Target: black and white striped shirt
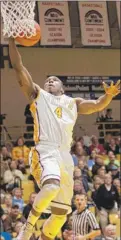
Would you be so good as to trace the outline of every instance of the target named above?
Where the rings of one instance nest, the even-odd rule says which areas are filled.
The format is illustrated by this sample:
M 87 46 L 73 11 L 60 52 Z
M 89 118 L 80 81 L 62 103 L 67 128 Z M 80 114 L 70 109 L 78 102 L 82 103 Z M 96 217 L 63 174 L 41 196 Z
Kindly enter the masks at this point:
M 99 224 L 98 224 L 96 219 L 93 213 L 86 208 L 80 213 L 79 214 L 77 210 L 73 213 L 72 218 L 72 227 L 74 234 L 75 235 L 79 234 L 81 235 L 85 235 L 89 233 L 90 231 L 94 230 L 98 230 L 99 228 Z

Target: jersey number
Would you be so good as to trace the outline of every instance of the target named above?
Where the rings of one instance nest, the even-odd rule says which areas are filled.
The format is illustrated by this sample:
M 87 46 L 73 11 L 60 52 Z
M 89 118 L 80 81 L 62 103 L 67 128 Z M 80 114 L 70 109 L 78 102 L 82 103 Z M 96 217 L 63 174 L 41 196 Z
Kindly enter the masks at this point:
M 62 108 L 61 107 L 57 107 L 55 110 L 55 112 L 58 118 L 62 118 Z

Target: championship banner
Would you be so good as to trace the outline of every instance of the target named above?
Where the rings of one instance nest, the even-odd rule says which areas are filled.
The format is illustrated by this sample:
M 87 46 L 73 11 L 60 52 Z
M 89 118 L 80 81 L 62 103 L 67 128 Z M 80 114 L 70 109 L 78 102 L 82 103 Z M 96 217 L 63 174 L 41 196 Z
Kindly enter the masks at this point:
M 68 2 L 63 2 L 45 1 L 39 2 L 38 0 L 39 11 L 39 15 L 41 31 L 41 45 L 71 45 L 71 39 L 70 22 L 69 17 Z
M 120 17 L 121 6 L 121 2 L 119 1 L 116 2 L 117 14 L 119 27 L 120 29 L 120 24 L 121 18 L 120 20 L 121 15 Z
M 81 32 L 82 44 L 85 46 L 110 46 L 111 44 L 109 29 L 108 16 L 107 11 L 107 7 L 106 2 L 80 2 L 82 1 L 78 2 L 79 8 L 80 22 Z

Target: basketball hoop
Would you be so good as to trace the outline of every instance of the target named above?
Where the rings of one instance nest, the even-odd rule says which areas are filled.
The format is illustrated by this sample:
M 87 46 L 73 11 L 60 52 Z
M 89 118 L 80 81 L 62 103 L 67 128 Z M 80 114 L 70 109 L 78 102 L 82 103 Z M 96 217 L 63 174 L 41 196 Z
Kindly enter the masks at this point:
M 27 38 L 31 38 L 31 37 L 36 35 L 35 23 L 34 19 L 35 13 L 34 14 L 35 5 L 35 1 L 13 1 L 7 0 L 9 1 L 2 1 L 1 4 L 1 10 L 3 21 L 3 35 L 7 37 L 12 37 L 14 38 L 18 37 L 22 37 L 26 36 Z

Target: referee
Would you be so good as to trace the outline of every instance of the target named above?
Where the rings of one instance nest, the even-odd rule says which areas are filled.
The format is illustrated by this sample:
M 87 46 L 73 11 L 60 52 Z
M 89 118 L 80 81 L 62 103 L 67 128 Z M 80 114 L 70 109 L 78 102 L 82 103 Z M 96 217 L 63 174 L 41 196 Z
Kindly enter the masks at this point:
M 87 196 L 84 194 L 78 194 L 76 195 L 75 196 L 75 205 L 77 210 L 73 213 L 72 218 L 72 229 L 76 240 L 83 240 L 92 239 L 101 234 L 99 226 L 95 217 L 93 213 L 89 210 L 88 211 L 87 204 Z

